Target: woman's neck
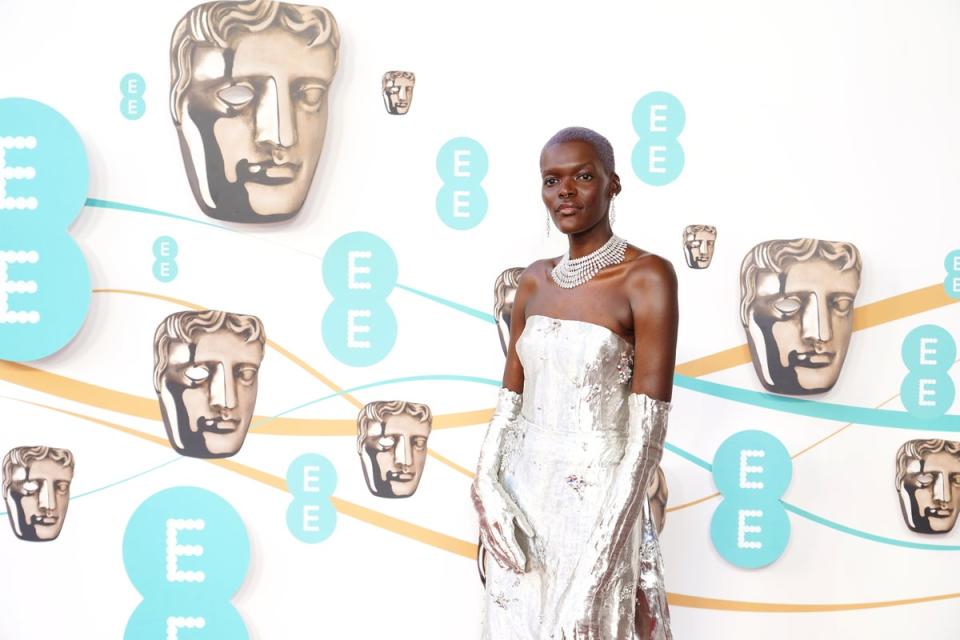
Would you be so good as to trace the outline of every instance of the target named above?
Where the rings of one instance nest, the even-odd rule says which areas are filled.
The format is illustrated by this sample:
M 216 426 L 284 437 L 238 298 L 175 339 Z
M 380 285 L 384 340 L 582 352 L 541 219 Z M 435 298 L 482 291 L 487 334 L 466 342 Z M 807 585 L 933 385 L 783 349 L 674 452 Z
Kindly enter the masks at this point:
M 601 247 L 612 237 L 613 233 L 608 221 L 604 219 L 592 228 L 576 234 L 571 234 L 568 236 L 569 244 L 569 259 L 575 259 L 587 255 L 597 250 Z

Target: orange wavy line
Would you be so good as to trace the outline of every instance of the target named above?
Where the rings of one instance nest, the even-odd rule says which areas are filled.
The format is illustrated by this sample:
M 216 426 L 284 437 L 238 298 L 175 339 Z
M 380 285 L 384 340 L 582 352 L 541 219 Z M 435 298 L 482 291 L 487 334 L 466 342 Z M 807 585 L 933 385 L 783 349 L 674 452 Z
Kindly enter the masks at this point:
M 855 308 L 853 330 L 858 331 L 913 315 L 959 302 L 960 300 L 950 298 L 946 293 L 941 283 L 894 296 Z M 677 365 L 675 372 L 688 376 L 698 377 L 748 363 L 751 359 L 748 347 L 745 343 L 735 347 Z
M 955 593 L 881 602 L 818 604 L 768 603 L 719 599 L 676 593 L 666 593 L 670 606 L 715 610 L 751 612 L 784 613 L 809 612 L 832 612 L 901 606 L 959 598 L 960 593 Z M 475 544 L 413 524 L 339 498 L 330 497 L 338 512 L 397 534 L 474 561 L 477 548 Z M 285 479 L 229 459 L 210 459 L 205 461 L 288 494 Z M 141 432 L 134 429 L 82 414 L 30 401 L 11 398 L 9 399 L 79 418 L 117 430 L 164 447 L 168 446 L 166 439 Z
M 338 512 L 381 528 L 472 560 L 476 555 L 476 544 L 466 541 L 399 519 L 336 497 L 332 495 L 331 500 Z M 284 492 L 288 493 L 285 479 L 229 459 L 206 459 L 202 461 L 218 466 Z M 13 399 L 21 402 L 86 420 L 128 434 L 164 447 L 170 448 L 166 438 L 156 436 L 101 419 L 75 412 L 25 400 Z
M 806 604 L 752 602 L 710 598 L 672 593 L 667 593 L 668 603 L 673 606 L 702 609 L 749 612 L 784 613 L 803 613 L 847 611 L 893 607 L 939 601 L 960 598 L 960 593 L 952 593 L 898 600 L 856 603 Z

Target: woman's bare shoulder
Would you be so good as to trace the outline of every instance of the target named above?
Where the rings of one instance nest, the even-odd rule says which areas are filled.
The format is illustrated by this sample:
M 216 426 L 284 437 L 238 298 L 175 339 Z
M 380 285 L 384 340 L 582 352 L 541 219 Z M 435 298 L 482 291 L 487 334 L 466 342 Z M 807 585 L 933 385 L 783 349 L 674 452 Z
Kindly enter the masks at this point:
M 677 279 L 675 270 L 671 262 L 663 257 L 629 244 L 623 263 L 625 268 L 625 285 L 630 289 L 636 288 L 647 289 L 651 287 L 658 288 L 664 288 L 668 291 L 675 292 L 677 287 Z

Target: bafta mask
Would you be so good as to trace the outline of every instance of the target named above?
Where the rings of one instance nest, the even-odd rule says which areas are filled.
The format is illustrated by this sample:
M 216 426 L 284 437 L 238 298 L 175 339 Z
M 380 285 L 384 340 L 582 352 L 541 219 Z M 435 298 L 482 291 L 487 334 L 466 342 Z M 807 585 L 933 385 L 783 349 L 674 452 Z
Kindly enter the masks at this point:
M 666 479 L 662 467 L 658 466 L 656 472 L 648 486 L 647 493 L 647 497 L 649 501 L 651 518 L 658 533 L 662 532 L 665 522 L 666 510 L 666 506 L 668 498 L 668 489 Z
M 160 403 L 161 412 L 170 444 L 181 455 L 201 458 L 223 458 L 236 454 L 242 446 L 254 414 L 258 385 L 258 371 L 264 354 L 265 334 L 260 320 L 253 316 L 208 310 L 179 312 L 167 317 L 156 330 L 154 342 L 154 384 Z
M 415 73 L 403 71 L 389 71 L 384 74 L 382 81 L 382 92 L 385 106 L 388 113 L 395 115 L 402 115 L 407 113 L 411 105 L 415 81 Z
M 432 424 L 432 413 L 427 405 L 402 401 L 378 401 L 366 404 L 357 418 L 358 433 L 357 446 L 366 483 L 372 495 L 387 498 L 405 498 L 413 495 L 416 491 L 423 473 L 427 455 L 427 443 Z
M 740 317 L 745 330 L 755 370 L 763 386 L 770 391 L 783 394 L 804 395 L 829 391 L 837 381 L 847 352 L 852 331 L 854 302 L 860 284 L 861 260 L 859 252 L 853 244 L 809 239 L 767 241 L 755 246 L 743 259 L 740 276 Z
M 170 50 L 172 78 L 170 104 L 190 185 L 200 209 L 211 218 L 235 222 L 272 222 L 291 218 L 300 210 L 308 193 L 322 149 L 327 125 L 327 93 L 338 66 L 339 32 L 334 16 L 325 8 L 282 3 L 271 0 L 237 1 L 208 2 L 191 9 L 175 27 Z
M 10 522 L 16 536 L 22 540 L 35 541 L 48 541 L 56 539 L 61 532 L 69 503 L 70 487 L 74 472 L 74 459 L 70 450 L 40 446 L 30 447 L 17 447 L 8 452 L 3 461 L 3 493 Z
M 960 506 L 960 442 L 938 439 L 908 440 L 898 450 L 896 462 L 896 488 L 898 492 L 904 521 L 910 530 L 920 533 L 933 534 L 950 532 L 956 523 Z
M 494 294 L 495 298 L 494 309 L 494 314 L 502 348 L 505 355 L 508 349 L 513 307 L 518 285 L 518 280 L 524 269 L 520 267 L 507 269 L 500 274 L 495 281 Z
M 715 227 L 706 225 L 688 225 L 684 231 L 684 253 L 688 267 L 695 269 L 704 269 L 709 267 L 713 255 L 717 232 Z

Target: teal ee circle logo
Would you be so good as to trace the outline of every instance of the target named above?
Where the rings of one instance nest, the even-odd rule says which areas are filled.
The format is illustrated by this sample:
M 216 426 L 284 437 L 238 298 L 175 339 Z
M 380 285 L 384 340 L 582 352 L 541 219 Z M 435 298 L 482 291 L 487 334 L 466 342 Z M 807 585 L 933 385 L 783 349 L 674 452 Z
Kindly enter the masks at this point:
M 943 416 L 952 405 L 955 397 L 955 386 L 948 372 L 956 360 L 957 346 L 950 333 L 937 325 L 928 324 L 917 327 L 910 331 L 902 343 L 901 355 L 908 372 L 901 385 L 901 401 L 910 414 L 921 419 L 929 419 Z
M 289 466 L 286 477 L 287 488 L 294 498 L 287 510 L 287 524 L 292 536 L 305 543 L 318 543 L 327 539 L 333 532 L 336 526 L 336 510 L 330 498 L 336 488 L 337 476 L 334 466 L 327 458 L 319 454 L 310 453 L 299 456 Z
M 436 202 L 436 210 L 441 220 L 450 227 L 457 230 L 466 230 L 477 226 L 484 218 L 488 209 L 487 195 L 481 184 L 488 171 L 488 157 L 482 145 L 474 139 L 466 137 L 459 137 L 450 140 L 442 146 L 437 155 L 436 167 L 443 184 L 437 195 Z
M 780 499 L 788 488 L 792 475 L 792 463 L 788 451 L 778 439 L 763 431 L 749 430 L 734 434 L 722 443 L 715 455 L 712 467 L 713 478 L 724 499 L 711 519 L 711 539 L 719 554 L 730 563 L 742 568 L 759 568 L 770 564 L 780 557 L 785 550 L 790 537 L 790 521 Z
M 960 299 L 960 249 L 950 252 L 947 256 L 944 263 L 947 275 L 944 281 L 944 288 L 948 296 L 954 299 Z
M 685 125 L 685 111 L 679 100 L 670 93 L 662 92 L 653 92 L 645 95 L 636 103 L 632 116 L 632 122 L 639 139 L 632 152 L 631 161 L 634 172 L 642 182 L 655 186 L 661 186 L 673 182 L 682 172 L 685 161 L 684 150 L 677 140 Z
M 78 133 L 61 114 L 40 102 L 21 98 L 0 99 L 0 359 L 22 362 L 43 358 L 65 346 L 78 332 L 87 314 L 91 292 L 89 270 L 80 250 L 66 230 L 84 206 L 89 178 L 87 158 Z
M 121 79 L 120 86 L 122 97 L 120 104 L 120 112 L 127 120 L 136 120 L 142 117 L 145 112 L 145 103 L 142 97 L 145 91 L 145 81 L 138 73 L 128 73 Z
M 146 500 L 130 517 L 123 540 L 123 559 L 128 578 L 144 599 L 129 618 L 124 636 L 124 640 L 138 640 L 151 637 L 177 638 L 180 629 L 204 629 L 200 637 L 221 640 L 245 640 L 249 637 L 242 619 L 229 600 L 240 588 L 247 573 L 250 557 L 248 536 L 240 516 L 225 500 L 210 491 L 195 487 L 176 487 L 159 492 Z M 184 631 L 183 638 L 198 636 Z
M 168 236 L 160 236 L 154 242 L 152 248 L 152 252 L 155 259 L 152 270 L 155 278 L 160 282 L 166 283 L 176 279 L 178 272 L 178 266 L 176 260 L 179 250 L 176 240 Z
M 324 315 L 322 322 L 322 334 L 326 347 L 337 360 L 352 366 L 369 366 L 382 360 L 393 348 L 397 335 L 397 323 L 395 315 L 386 300 L 396 285 L 398 274 L 398 265 L 395 253 L 385 241 L 370 232 L 351 232 L 336 240 L 327 251 L 323 260 L 323 278 L 325 286 L 334 298 Z

